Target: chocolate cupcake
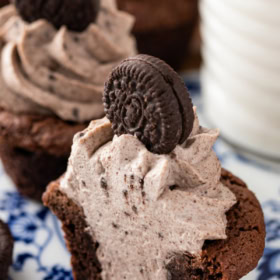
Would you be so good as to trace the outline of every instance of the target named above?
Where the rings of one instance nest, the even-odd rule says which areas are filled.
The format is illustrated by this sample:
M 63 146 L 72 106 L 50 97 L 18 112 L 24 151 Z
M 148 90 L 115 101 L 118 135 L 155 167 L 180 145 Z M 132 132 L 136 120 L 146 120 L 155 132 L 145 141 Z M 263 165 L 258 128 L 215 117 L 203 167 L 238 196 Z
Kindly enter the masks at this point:
M 71 147 L 73 135 L 87 126 L 90 120 L 99 118 L 104 115 L 102 100 L 103 84 L 111 69 L 126 57 L 135 54 L 135 42 L 130 33 L 134 20 L 132 16 L 117 10 L 114 0 L 90 1 L 45 1 L 43 7 L 41 1 L 27 0 L 14 0 L 12 4 L 0 9 L 1 66 L 0 71 L 0 155 L 6 170 L 13 180 L 21 193 L 31 198 L 39 200 L 47 184 L 62 174 L 65 170 Z
M 188 53 L 188 49 L 198 18 L 198 0 L 178 0 L 174 1 L 166 0 L 117 0 L 119 8 L 134 15 L 136 19 L 136 21 L 133 32 L 137 40 L 137 45 L 139 52 L 159 57 L 177 69 L 183 62 Z
M 105 86 L 104 94 L 105 118 L 91 122 L 87 129 L 75 135 L 67 171 L 62 178 L 50 184 L 42 200 L 62 222 L 67 245 L 72 255 L 72 263 L 74 279 L 148 279 L 195 280 L 202 279 L 238 280 L 254 268 L 263 254 L 265 234 L 264 217 L 259 203 L 254 195 L 241 180 L 222 168 L 219 161 L 212 148 L 219 134 L 218 130 L 206 129 L 200 125 L 188 93 L 181 79 L 167 64 L 155 58 L 143 54 L 125 60 L 113 70 Z

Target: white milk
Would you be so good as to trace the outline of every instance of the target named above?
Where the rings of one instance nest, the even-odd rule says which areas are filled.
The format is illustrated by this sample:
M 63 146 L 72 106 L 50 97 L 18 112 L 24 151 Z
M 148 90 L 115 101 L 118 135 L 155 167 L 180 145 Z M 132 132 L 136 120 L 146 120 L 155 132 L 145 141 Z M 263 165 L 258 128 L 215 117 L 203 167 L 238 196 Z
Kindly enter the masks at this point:
M 262 155 L 280 159 L 280 0 L 200 0 L 201 27 L 203 42 L 202 50 L 204 61 L 201 75 L 206 114 L 209 119 L 213 124 L 221 129 L 221 134 L 233 143 Z

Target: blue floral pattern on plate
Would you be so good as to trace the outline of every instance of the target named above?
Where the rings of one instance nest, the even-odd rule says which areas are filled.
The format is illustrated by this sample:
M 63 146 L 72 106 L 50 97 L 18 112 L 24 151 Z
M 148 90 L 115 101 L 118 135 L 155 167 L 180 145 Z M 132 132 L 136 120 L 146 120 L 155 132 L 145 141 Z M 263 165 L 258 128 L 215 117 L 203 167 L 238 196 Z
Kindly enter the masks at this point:
M 1 178 L 0 181 L 3 179 L 7 182 L 7 187 L 6 191 L 1 190 L 0 195 L 0 215 L 9 225 L 15 241 L 15 250 L 14 259 L 10 274 L 10 279 L 32 279 L 55 280 L 71 280 L 72 276 L 69 261 L 69 256 L 64 243 L 58 220 L 52 215 L 48 209 L 38 204 L 26 200 L 22 197 L 13 189 L 12 185 L 7 178 Z
M 9 225 L 15 240 L 15 248 L 13 260 L 13 264 L 10 270 L 9 280 L 28 280 L 32 279 L 45 280 L 72 280 L 70 261 L 70 256 L 65 246 L 59 222 L 51 213 L 48 209 L 38 204 L 25 199 L 20 196 L 0 165 L 0 218 L 7 222 Z M 280 175 L 272 169 L 257 163 L 242 156 L 220 138 L 215 145 L 215 150 L 221 161 L 224 167 L 228 169 L 246 181 L 250 187 L 256 194 L 262 204 L 264 211 L 267 231 L 266 246 L 263 258 L 261 260 L 257 269 L 244 277 L 244 280 L 269 280 L 280 279 L 280 201 L 279 197 L 280 191 Z M 197 76 L 193 74 L 187 77 L 187 84 L 191 91 L 194 103 L 198 106 L 198 112 L 203 123 L 203 109 L 201 97 L 199 93 L 200 88 Z

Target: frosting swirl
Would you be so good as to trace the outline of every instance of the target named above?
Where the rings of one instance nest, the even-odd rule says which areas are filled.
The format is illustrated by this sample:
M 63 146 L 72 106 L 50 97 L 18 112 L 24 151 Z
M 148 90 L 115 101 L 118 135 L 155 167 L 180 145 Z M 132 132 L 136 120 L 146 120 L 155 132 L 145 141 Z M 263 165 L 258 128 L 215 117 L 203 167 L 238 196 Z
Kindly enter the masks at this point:
M 29 24 L 21 19 L 13 5 L 8 6 L 0 10 L 0 30 L 1 48 L 0 71 L 0 106 L 17 113 L 55 114 L 64 120 L 82 122 L 98 118 L 104 115 L 102 102 L 103 84 L 113 67 L 126 57 L 136 54 L 135 42 L 130 33 L 134 20 L 132 16 L 117 10 L 114 0 L 102 0 L 100 10 L 96 23 L 91 23 L 85 31 L 80 33 L 69 31 L 65 26 L 57 30 L 45 20 L 39 20 Z
M 191 135 L 183 145 L 178 145 L 170 154 L 160 155 L 150 153 L 137 138 L 131 135 L 113 136 L 111 124 L 106 118 L 97 121 L 93 121 L 85 131 L 75 136 L 67 172 L 60 186 L 61 190 L 83 208 L 90 231 L 99 244 L 97 256 L 102 268 L 102 279 L 168 279 L 166 266 L 174 255 L 188 252 L 199 257 L 205 240 L 225 239 L 227 222 L 225 214 L 236 202 L 234 194 L 220 182 L 221 166 L 212 148 L 219 134 L 218 130 L 211 130 L 199 126 L 198 118 L 196 117 Z

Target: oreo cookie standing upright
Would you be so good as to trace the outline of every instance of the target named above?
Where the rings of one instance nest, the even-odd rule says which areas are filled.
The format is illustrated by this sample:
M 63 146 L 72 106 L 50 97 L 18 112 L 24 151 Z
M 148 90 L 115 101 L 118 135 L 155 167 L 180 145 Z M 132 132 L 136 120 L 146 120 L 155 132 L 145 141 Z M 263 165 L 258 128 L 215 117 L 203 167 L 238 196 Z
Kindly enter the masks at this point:
M 177 144 L 182 144 L 190 134 L 192 130 L 194 118 L 193 106 L 188 92 L 183 82 L 173 69 L 164 62 L 157 58 L 146 55 L 138 55 L 125 60 L 113 70 L 105 86 L 103 102 L 104 102 L 105 112 L 108 118 L 112 123 L 114 131 L 117 135 L 128 133 L 136 136 L 141 140 L 152 153 L 165 154 L 171 152 Z

